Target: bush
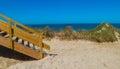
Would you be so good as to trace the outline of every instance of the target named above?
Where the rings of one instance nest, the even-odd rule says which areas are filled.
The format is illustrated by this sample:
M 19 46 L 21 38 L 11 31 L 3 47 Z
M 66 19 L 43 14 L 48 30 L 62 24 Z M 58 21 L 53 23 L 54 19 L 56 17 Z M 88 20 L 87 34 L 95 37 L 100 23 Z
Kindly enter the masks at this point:
M 79 36 L 78 32 L 77 32 L 71 29 L 73 28 L 70 26 L 66 26 L 64 30 L 63 31 L 61 30 L 58 31 L 57 34 L 59 33 L 60 39 L 69 40 L 74 40 L 79 38 Z
M 72 32 L 72 27 L 71 26 L 67 26 L 64 31 L 64 38 L 69 39 L 71 39 L 72 34 L 73 30 Z
M 94 29 L 89 31 L 83 30 L 78 31 L 74 31 L 71 26 L 66 26 L 64 30 L 58 30 L 56 33 L 53 31 L 47 26 L 42 30 L 43 35 L 48 36 L 46 37 L 54 38 L 52 37 L 57 36 L 58 38 L 66 40 L 66 39 L 69 40 L 74 40 L 81 39 L 94 41 L 99 42 L 113 42 L 118 40 L 118 38 L 117 38 L 115 33 L 116 31 L 119 35 L 120 34 L 120 30 L 117 29 L 111 25 L 106 23 L 103 23 L 99 25 Z M 117 36 L 120 37 L 120 35 Z
M 52 28 L 51 30 L 47 25 L 42 31 L 42 34 L 46 36 L 47 37 L 53 38 L 55 35 L 53 31 L 52 32 Z
M 88 40 L 99 42 L 113 42 L 118 40 L 116 37 L 116 36 L 115 32 L 120 33 L 118 29 L 117 29 L 111 25 L 106 23 L 103 23 L 101 24 L 94 29 L 90 31 L 78 31 L 79 33 L 79 39 L 83 39 Z M 118 38 L 120 36 L 119 34 Z
M 98 42 L 112 42 L 117 41 L 116 34 L 114 33 L 119 31 L 114 27 L 112 25 L 105 23 L 100 24 L 99 26 L 92 30 L 90 32 L 92 39 L 92 40 L 96 40 Z

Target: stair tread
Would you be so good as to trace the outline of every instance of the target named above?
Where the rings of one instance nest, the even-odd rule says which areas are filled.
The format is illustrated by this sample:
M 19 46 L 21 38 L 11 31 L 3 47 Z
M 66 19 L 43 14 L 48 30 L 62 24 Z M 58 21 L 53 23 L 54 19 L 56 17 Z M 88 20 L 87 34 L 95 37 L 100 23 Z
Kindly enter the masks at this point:
M 37 59 L 40 59 L 40 56 L 39 58 L 40 54 L 40 53 L 34 50 L 27 48 L 16 42 L 14 42 L 14 47 L 15 49 L 14 50 L 29 56 Z M 8 48 L 10 48 L 9 45 L 9 40 L 1 36 L 0 37 L 1 41 L 0 39 L 0 45 L 2 45 Z
M 25 41 L 22 39 L 18 39 L 17 43 L 18 43 L 22 44 L 22 41 L 24 46 L 28 46 L 27 47 L 39 52 L 40 51 L 40 47 L 34 45 L 34 44 L 27 42 L 29 41 Z M 12 39 L 14 41 L 19 37 L 13 36 Z M 4 35 L 5 38 L 8 38 L 9 36 L 9 34 Z M 1 34 L 6 33 L 4 31 L 0 31 Z
M 18 39 L 18 43 L 22 44 L 23 39 L 22 41 L 22 39 Z
M 12 25 L 8 24 L 5 24 L 7 23 L 3 20 L 0 20 L 0 45 L 2 45 L 8 48 L 12 48 L 9 46 L 12 45 L 13 42 L 14 49 L 13 50 L 17 51 L 24 54 L 37 59 L 40 59 L 40 56 L 47 53 L 43 48 L 43 51 L 40 52 L 40 45 L 42 45 L 42 47 L 48 50 L 50 50 L 50 47 L 47 45 L 43 43 L 42 44 L 42 40 L 41 37 L 43 36 L 39 37 L 38 39 L 39 33 L 23 25 L 16 22 L 13 21 L 15 20 L 11 20 L 11 22 L 14 22 L 10 24 Z M 9 37 L 10 34 L 8 34 L 8 32 L 12 32 L 11 33 L 13 36 L 12 35 L 12 40 L 9 39 L 10 35 Z M 7 17 L 0 14 L 0 16 L 1 16 L 9 21 Z M 17 27 L 18 24 L 21 28 Z M 3 30 L 5 31 L 2 31 Z
M 14 41 L 18 38 L 15 36 L 11 39 Z
M 24 41 L 24 45 L 26 46 L 30 45 L 28 43 L 28 41 Z
M 9 36 L 9 34 L 4 35 L 5 38 L 8 38 Z
M 0 35 L 2 33 L 5 33 L 5 31 L 0 31 Z

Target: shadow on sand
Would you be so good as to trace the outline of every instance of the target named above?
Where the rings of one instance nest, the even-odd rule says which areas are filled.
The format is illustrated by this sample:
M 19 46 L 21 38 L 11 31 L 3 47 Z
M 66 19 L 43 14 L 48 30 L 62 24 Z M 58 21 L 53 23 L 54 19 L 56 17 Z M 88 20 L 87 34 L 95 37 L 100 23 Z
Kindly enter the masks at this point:
M 20 53 L 7 48 L 0 45 L 0 57 L 11 58 L 12 59 L 24 61 L 28 61 L 35 60 L 35 59 Z

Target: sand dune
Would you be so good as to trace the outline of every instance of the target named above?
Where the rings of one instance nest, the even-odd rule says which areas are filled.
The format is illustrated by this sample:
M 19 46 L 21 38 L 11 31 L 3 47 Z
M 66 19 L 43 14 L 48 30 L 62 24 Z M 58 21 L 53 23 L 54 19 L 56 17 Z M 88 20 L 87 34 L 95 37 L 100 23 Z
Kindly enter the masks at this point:
M 55 39 L 50 40 L 52 41 L 45 41 L 46 43 L 50 45 L 52 49 L 51 48 L 50 54 L 54 54 L 51 56 L 49 56 L 45 58 L 42 60 L 32 61 L 21 63 L 19 63 L 15 65 L 10 66 L 8 69 L 120 69 L 120 41 L 112 43 L 97 43 L 83 40 L 73 41 L 62 41 Z

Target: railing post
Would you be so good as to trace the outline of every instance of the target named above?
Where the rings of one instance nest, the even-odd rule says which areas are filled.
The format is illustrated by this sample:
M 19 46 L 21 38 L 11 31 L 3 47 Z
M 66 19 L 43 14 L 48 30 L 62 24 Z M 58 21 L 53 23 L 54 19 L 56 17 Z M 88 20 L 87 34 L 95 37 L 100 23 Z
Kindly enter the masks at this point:
M 39 40 L 40 52 L 40 59 L 44 58 L 43 49 L 43 44 L 42 39 L 39 34 Z
M 14 24 L 14 28 L 16 28 L 16 21 Z
M 11 22 L 13 21 L 9 20 L 8 23 L 9 36 L 10 48 L 13 49 L 14 49 L 12 38 L 13 34 L 12 26 Z

